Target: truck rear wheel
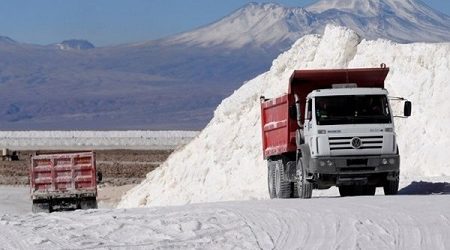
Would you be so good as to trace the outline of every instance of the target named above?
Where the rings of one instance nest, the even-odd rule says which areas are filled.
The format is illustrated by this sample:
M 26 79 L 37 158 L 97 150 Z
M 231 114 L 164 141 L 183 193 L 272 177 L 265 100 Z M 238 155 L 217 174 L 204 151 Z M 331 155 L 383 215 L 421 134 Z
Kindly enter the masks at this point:
M 312 197 L 313 184 L 309 182 L 306 178 L 306 170 L 301 160 L 299 160 L 298 167 L 299 167 L 298 170 L 299 170 L 301 174 L 298 181 L 297 186 L 298 197 L 302 199 L 308 199 Z
M 399 184 L 399 180 L 389 181 L 390 180 L 386 181 L 383 187 L 385 195 L 396 195 L 398 192 Z
M 37 201 L 33 201 L 32 206 L 32 212 L 35 213 L 50 213 L 51 211 L 50 205 L 49 202 Z
M 298 187 L 298 183 L 296 182 L 291 182 L 292 187 L 291 198 L 299 198 Z
M 97 201 L 95 197 L 91 198 L 87 198 L 80 201 L 80 208 L 84 210 L 89 209 L 96 209 L 98 208 Z
M 282 160 L 277 160 L 275 166 L 275 173 L 274 177 L 275 181 L 275 189 L 276 197 L 279 198 L 285 199 L 286 198 L 290 198 L 292 190 L 290 181 L 286 179 L 284 171 L 284 166 Z
M 276 198 L 275 183 L 275 162 L 271 161 L 273 160 L 268 160 L 268 188 L 270 200 Z

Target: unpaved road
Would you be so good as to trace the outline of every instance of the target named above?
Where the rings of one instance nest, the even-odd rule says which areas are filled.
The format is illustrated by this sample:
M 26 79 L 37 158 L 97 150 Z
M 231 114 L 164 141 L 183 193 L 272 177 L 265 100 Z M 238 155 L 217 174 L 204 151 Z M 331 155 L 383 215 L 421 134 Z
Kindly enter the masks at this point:
M 431 195 L 425 196 L 411 195 L 409 196 L 390 196 L 331 198 L 315 198 L 308 200 L 280 200 L 225 202 L 182 206 L 129 209 L 105 209 L 44 214 L 33 214 L 29 213 L 21 215 L 7 214 L 0 215 L 0 241 L 4 249 L 171 249 L 369 249 L 450 249 L 450 200 L 448 195 Z
M 30 192 L 28 187 L 24 186 L 0 186 L 0 214 L 23 214 L 27 213 L 31 211 L 31 207 Z

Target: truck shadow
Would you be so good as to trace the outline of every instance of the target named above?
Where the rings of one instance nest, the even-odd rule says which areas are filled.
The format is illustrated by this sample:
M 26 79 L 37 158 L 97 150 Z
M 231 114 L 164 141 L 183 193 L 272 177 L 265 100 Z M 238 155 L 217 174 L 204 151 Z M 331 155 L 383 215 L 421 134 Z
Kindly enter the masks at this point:
M 422 182 L 424 181 L 416 182 L 415 181 L 403 188 L 398 191 L 399 196 L 400 195 L 422 195 L 441 194 L 439 195 L 446 194 L 450 194 L 450 183 L 444 182 L 439 182 L 435 183 L 431 182 Z

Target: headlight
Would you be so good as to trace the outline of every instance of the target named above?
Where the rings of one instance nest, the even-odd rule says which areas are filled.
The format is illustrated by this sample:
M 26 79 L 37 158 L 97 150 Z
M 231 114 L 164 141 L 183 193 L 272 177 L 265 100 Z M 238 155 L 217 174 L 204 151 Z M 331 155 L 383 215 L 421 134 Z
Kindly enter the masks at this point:
M 381 164 L 384 165 L 389 165 L 387 164 L 394 165 L 395 163 L 395 158 L 384 158 L 381 160 Z
M 333 167 L 334 166 L 334 162 L 331 160 L 320 160 L 319 163 L 320 167 L 325 167 L 325 166 L 329 167 Z

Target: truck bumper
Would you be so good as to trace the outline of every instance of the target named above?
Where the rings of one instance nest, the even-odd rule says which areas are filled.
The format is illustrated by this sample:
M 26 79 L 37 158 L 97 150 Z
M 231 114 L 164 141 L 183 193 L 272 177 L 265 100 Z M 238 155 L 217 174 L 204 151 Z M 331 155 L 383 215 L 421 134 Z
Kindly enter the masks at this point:
M 340 157 L 328 157 L 314 158 L 310 160 L 308 172 L 313 181 L 314 181 L 321 186 L 328 187 L 334 185 L 340 186 L 347 185 L 366 185 L 368 184 L 380 186 L 385 180 L 398 180 L 400 161 L 399 155 L 380 155 L 378 156 L 362 156 Z
M 330 157 L 312 158 L 310 161 L 308 172 L 315 174 L 315 173 L 324 174 L 351 174 L 374 173 L 397 172 L 399 171 L 400 160 L 399 155 L 383 155 L 379 156 L 366 156 L 344 157 Z
M 96 197 L 97 195 L 97 191 L 95 190 L 88 190 L 86 191 L 82 190 L 84 191 L 63 192 L 33 192 L 31 196 L 32 200 L 45 200 L 66 199 L 76 199 L 81 198 Z

